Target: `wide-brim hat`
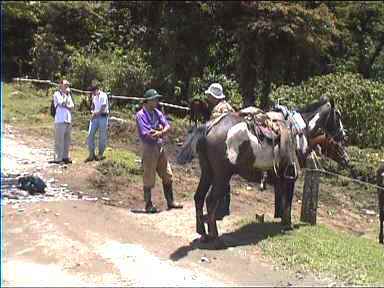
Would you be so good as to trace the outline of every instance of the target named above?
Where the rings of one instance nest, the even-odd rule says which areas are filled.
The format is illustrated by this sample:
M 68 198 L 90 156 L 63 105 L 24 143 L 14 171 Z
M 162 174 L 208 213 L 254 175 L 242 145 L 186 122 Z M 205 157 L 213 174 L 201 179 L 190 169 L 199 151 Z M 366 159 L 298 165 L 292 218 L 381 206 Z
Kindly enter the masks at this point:
M 209 87 L 205 92 L 205 94 L 211 95 L 213 97 L 220 100 L 225 98 L 225 95 L 223 94 L 223 90 L 222 86 L 218 83 L 214 83 L 209 86 Z
M 161 95 L 154 89 L 151 89 L 147 90 L 144 94 L 144 101 L 152 100 L 157 99 L 162 97 L 162 95 Z

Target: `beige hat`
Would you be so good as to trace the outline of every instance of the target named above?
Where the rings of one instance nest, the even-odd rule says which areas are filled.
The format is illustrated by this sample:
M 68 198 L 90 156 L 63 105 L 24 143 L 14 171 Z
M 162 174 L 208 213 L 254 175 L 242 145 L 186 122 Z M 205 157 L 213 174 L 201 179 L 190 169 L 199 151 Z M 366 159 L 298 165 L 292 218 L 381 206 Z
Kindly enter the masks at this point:
M 205 94 L 208 94 L 212 96 L 217 99 L 224 99 L 225 97 L 224 93 L 223 95 L 223 90 L 222 86 L 218 83 L 214 83 L 209 86 L 209 87 L 205 92 Z

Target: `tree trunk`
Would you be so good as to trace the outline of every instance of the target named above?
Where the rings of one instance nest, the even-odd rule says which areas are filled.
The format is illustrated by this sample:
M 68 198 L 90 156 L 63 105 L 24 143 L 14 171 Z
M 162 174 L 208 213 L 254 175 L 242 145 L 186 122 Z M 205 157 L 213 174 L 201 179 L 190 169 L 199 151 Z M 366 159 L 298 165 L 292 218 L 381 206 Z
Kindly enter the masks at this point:
M 240 87 L 240 91 L 243 97 L 243 107 L 254 106 L 255 104 L 255 97 L 254 90 L 256 83 L 256 70 L 252 67 L 253 59 L 253 49 L 251 44 L 245 39 L 240 40 L 240 59 L 238 68 L 240 81 L 239 80 Z
M 311 171 L 305 170 L 305 178 L 302 202 L 301 215 L 300 219 L 302 222 L 309 223 L 312 225 L 316 225 L 317 216 L 318 198 L 319 193 L 320 173 L 317 171 Z M 316 165 L 312 154 L 305 162 L 305 168 L 312 169 L 316 169 Z

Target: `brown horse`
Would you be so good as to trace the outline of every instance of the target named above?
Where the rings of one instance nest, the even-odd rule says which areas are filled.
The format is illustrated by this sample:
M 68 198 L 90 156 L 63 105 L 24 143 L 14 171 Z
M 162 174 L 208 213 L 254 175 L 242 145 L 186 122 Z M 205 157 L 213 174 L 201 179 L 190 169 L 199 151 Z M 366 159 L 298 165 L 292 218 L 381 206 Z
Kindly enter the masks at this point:
M 209 105 L 204 101 L 197 99 L 193 100 L 190 105 L 190 121 L 193 121 L 195 126 L 197 126 L 198 121 L 202 121 L 204 123 L 208 121 L 210 117 L 210 112 Z
M 192 128 L 189 132 L 187 139 L 178 155 L 177 161 L 180 165 L 191 161 L 193 157 L 198 154 L 201 171 L 200 181 L 194 197 L 196 212 L 196 229 L 202 240 L 216 239 L 218 235 L 215 213 L 220 200 L 230 191 L 230 178 L 236 174 L 249 181 L 260 181 L 263 171 L 275 171 L 275 186 L 281 194 L 282 214 L 282 223 L 284 227 L 291 228 L 291 208 L 294 183 L 296 179 L 295 167 L 293 163 L 293 156 L 296 152 L 291 142 L 290 130 L 287 121 L 275 119 L 281 129 L 280 146 L 270 142 L 266 137 L 259 139 L 250 132 L 243 118 L 237 113 L 229 113 L 212 127 L 212 121 L 201 126 Z M 318 102 L 311 104 L 304 109 L 304 120 L 309 124 L 305 135 L 314 135 L 321 129 L 336 141 L 340 142 L 344 139 L 345 133 L 339 115 L 336 111 L 332 102 L 327 97 L 322 97 Z M 208 236 L 206 232 L 203 219 L 203 208 L 206 197 L 207 213 L 208 211 Z
M 383 187 L 382 189 L 378 188 L 379 216 L 380 227 L 379 234 L 379 243 L 384 244 L 384 235 L 383 231 L 384 215 L 384 163 L 382 163 L 377 171 L 377 183 L 378 185 Z

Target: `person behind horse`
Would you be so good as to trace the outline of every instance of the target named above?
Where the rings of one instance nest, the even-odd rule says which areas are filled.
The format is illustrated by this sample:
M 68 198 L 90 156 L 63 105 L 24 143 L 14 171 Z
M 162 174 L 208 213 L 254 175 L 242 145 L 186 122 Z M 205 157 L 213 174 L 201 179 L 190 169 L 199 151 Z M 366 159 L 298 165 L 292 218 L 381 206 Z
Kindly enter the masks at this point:
M 96 160 L 101 160 L 105 159 L 104 152 L 107 144 L 108 128 L 108 112 L 109 114 L 108 105 L 108 97 L 106 93 L 100 90 L 98 83 L 94 83 L 91 88 L 92 101 L 92 105 L 91 110 L 92 116 L 90 122 L 90 124 L 87 141 L 89 153 L 89 155 L 85 162 Z M 98 129 L 99 131 L 99 139 L 98 156 L 95 155 L 95 136 Z
M 222 86 L 218 83 L 212 83 L 209 87 L 205 92 L 208 96 L 207 100 L 209 104 L 214 107 L 213 108 L 211 113 L 210 120 L 215 119 L 226 113 L 235 112 L 233 108 L 225 99 L 225 95 L 224 95 Z M 216 220 L 222 220 L 226 216 L 230 214 L 229 205 L 230 207 L 230 192 L 225 194 L 224 198 L 220 201 L 219 206 L 216 213 Z
M 71 141 L 72 117 L 71 113 L 74 105 L 69 88 L 70 84 L 66 79 L 60 81 L 59 90 L 54 93 L 53 97 L 55 110 L 56 110 L 54 124 L 55 122 L 55 155 L 53 163 L 61 164 L 63 163 L 68 164 L 72 163 L 69 157 L 69 149 Z
M 157 208 L 152 204 L 151 197 L 151 191 L 155 184 L 156 172 L 162 180 L 164 196 L 166 198 L 168 209 L 177 208 L 184 208 L 181 204 L 176 203 L 174 200 L 172 184 L 173 180 L 173 176 L 171 166 L 167 158 L 167 155 L 164 148 L 164 136 L 170 131 L 170 126 L 165 116 L 157 107 L 159 98 L 162 97 L 155 89 L 148 89 L 144 95 L 144 103 L 142 109 L 136 113 L 136 119 L 139 136 L 142 142 L 143 151 L 142 152 L 142 163 L 144 172 L 143 177 L 143 184 L 145 207 L 145 211 L 149 213 L 157 213 Z

